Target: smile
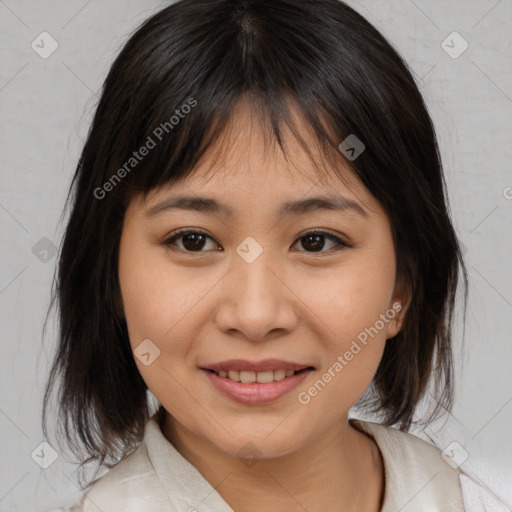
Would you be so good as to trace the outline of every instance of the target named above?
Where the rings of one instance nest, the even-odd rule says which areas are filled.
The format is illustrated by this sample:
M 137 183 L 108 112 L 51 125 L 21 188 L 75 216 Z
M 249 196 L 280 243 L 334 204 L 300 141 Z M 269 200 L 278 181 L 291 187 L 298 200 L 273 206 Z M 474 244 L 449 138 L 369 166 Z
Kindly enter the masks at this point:
M 301 383 L 314 370 L 311 366 L 300 370 L 288 370 L 280 369 L 272 371 L 261 371 L 263 372 L 229 370 L 229 372 L 202 368 L 200 371 L 208 378 L 214 389 L 224 396 L 236 402 L 249 405 L 258 405 L 267 404 L 273 402 L 289 393 Z

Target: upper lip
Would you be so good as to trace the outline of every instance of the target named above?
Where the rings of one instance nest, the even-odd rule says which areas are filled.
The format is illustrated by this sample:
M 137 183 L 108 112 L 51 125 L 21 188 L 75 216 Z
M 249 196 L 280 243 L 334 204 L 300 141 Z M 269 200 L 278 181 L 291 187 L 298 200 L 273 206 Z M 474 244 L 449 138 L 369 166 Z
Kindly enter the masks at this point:
M 266 359 L 258 362 L 239 359 L 233 359 L 207 365 L 201 368 L 218 371 L 224 370 L 225 371 L 248 371 L 259 372 L 279 370 L 281 369 L 299 371 L 305 368 L 308 368 L 312 366 L 276 359 Z

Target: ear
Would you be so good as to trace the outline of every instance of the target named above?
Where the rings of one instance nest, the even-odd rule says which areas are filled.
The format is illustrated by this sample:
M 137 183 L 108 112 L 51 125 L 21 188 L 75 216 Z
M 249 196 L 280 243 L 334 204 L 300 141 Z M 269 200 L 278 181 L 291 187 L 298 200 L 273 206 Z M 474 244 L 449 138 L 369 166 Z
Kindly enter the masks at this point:
M 411 302 L 411 295 L 401 283 L 396 284 L 392 299 L 390 302 L 386 315 L 389 320 L 386 331 L 386 339 L 390 339 L 395 337 L 399 333 L 402 328 L 405 316 Z

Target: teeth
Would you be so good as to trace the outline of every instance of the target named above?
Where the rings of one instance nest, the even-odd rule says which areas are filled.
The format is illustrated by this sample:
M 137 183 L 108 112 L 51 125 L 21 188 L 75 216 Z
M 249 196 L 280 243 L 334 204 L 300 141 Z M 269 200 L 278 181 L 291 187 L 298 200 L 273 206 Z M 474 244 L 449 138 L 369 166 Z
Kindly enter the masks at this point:
M 238 371 L 229 371 L 228 374 L 228 378 L 236 382 L 240 382 L 240 376 Z
M 219 376 L 237 382 L 248 383 L 252 383 L 256 382 L 261 383 L 268 383 L 281 380 L 286 377 L 290 377 L 297 373 L 293 370 L 289 370 L 279 369 L 280 370 L 259 372 L 249 371 L 231 371 L 227 372 L 222 370 L 214 372 Z
M 244 383 L 253 383 L 257 381 L 257 379 L 258 373 L 253 372 L 249 371 L 240 371 L 240 381 Z
M 287 371 L 285 370 L 277 370 L 273 372 L 273 376 L 274 380 L 281 380 L 284 378 L 285 378 Z M 294 373 L 292 369 L 292 374 Z M 289 374 L 288 376 L 290 376 Z

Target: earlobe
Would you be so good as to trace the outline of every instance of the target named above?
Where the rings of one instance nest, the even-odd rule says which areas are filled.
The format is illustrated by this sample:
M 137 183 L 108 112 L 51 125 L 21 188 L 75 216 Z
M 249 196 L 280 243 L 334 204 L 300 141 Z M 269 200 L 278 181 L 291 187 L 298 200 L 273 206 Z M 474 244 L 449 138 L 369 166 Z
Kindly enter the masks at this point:
M 399 332 L 402 326 L 402 319 L 403 307 L 401 301 L 394 301 L 391 307 L 387 311 L 386 315 L 389 320 L 386 333 L 386 339 L 390 339 L 396 336 Z
M 391 301 L 386 315 L 389 320 L 389 322 L 387 326 L 386 339 L 390 339 L 393 338 L 402 330 L 405 317 L 411 302 L 412 294 L 410 288 L 404 280 L 397 278 L 395 284 Z
M 387 315 L 390 320 L 387 328 L 386 339 L 394 338 L 402 329 L 405 316 L 411 301 L 410 295 L 400 294 L 395 294 L 395 296 L 388 311 Z

